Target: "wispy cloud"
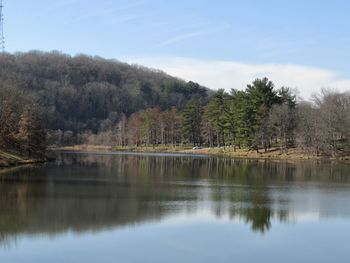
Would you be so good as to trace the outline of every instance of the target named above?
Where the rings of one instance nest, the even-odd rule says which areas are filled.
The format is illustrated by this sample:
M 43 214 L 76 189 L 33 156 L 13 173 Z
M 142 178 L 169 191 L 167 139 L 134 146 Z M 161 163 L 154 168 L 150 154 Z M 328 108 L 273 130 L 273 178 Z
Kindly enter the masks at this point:
M 213 89 L 217 89 L 221 88 L 229 91 L 233 88 L 238 89 L 243 89 L 256 78 L 267 77 L 275 82 L 277 87 L 286 86 L 298 89 L 302 98 L 309 99 L 313 93 L 319 92 L 321 88 L 325 88 L 329 87 L 343 91 L 350 91 L 350 79 L 342 78 L 334 71 L 315 67 L 310 67 L 301 65 L 285 64 L 249 64 L 232 61 L 215 61 L 199 60 L 187 58 L 169 57 L 146 57 L 144 58 L 130 58 L 124 59 L 130 63 L 134 63 L 160 69 L 170 74 L 186 80 L 192 80 Z
M 129 22 L 142 19 L 143 17 L 143 16 L 135 14 L 126 14 L 122 15 L 118 15 L 110 17 L 104 20 L 107 25 L 115 25 L 121 23 Z
M 145 2 L 145 0 L 129 1 L 123 1 L 118 5 L 116 6 L 114 1 L 104 1 L 102 5 L 98 2 L 87 5 L 82 5 L 82 0 L 64 0 L 50 6 L 48 13 L 49 12 L 54 14 L 59 13 L 66 18 L 63 21 L 67 26 L 73 23 L 87 22 L 89 20 L 94 20 L 98 22 L 101 22 L 107 25 L 112 25 L 117 24 L 123 22 L 128 22 L 134 20 L 139 19 L 143 16 L 137 14 L 137 8 L 142 6 Z M 77 7 L 79 2 L 79 9 Z
M 188 32 L 185 32 L 171 37 L 153 46 L 153 48 L 156 48 L 168 46 L 189 39 L 199 36 L 203 35 L 207 35 L 223 30 L 230 28 L 228 24 L 224 24 L 216 27 L 207 28 L 203 28 L 196 30 Z
M 131 9 L 133 9 L 144 4 L 144 0 L 138 0 L 140 1 L 128 2 L 127 4 L 118 6 L 117 8 L 116 8 L 112 6 L 116 6 L 111 2 L 109 5 L 105 3 L 103 6 L 98 6 L 94 9 L 83 10 L 81 15 L 78 16 L 74 19 L 77 21 L 101 17 L 104 18 L 109 17 L 114 15 L 125 16 L 125 11 L 127 11 Z
M 152 15 L 152 21 L 148 21 L 148 23 L 143 25 L 145 27 L 155 29 L 153 30 L 165 28 L 170 32 L 174 32 L 192 29 L 197 29 L 205 27 L 210 25 L 210 23 L 207 19 L 193 15 L 193 14 L 183 16 L 179 16 L 171 19 L 165 19 L 158 20 L 153 17 L 157 17 L 157 13 L 156 13 Z
M 56 1 L 52 3 L 48 6 L 48 11 L 54 11 L 61 10 L 70 6 L 72 6 L 79 2 L 81 0 L 62 0 L 60 1 Z
M 314 46 L 315 42 L 309 39 L 306 39 L 301 42 L 299 41 L 295 41 L 287 40 L 282 37 L 278 38 L 272 37 L 265 37 L 257 35 L 255 40 L 256 48 L 260 51 L 260 55 L 257 56 L 258 59 L 264 59 L 262 60 L 271 59 L 283 56 L 291 56 L 301 50 L 306 48 L 310 48 Z
M 200 31 L 195 31 L 178 35 L 170 38 L 166 40 L 155 45 L 154 48 L 157 48 L 166 46 L 188 39 L 198 36 L 202 35 L 207 34 L 207 31 L 205 30 L 198 30 Z
M 340 39 L 340 40 L 346 42 L 350 42 L 350 36 L 345 36 Z

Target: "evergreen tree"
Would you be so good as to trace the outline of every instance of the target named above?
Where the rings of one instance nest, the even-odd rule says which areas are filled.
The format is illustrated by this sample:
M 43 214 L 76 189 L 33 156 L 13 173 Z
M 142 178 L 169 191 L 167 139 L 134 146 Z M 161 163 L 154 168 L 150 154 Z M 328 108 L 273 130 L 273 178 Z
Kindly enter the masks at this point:
M 251 114 L 251 107 L 250 107 L 246 92 L 242 91 L 232 90 L 231 92 L 231 96 L 230 111 L 229 118 L 231 129 L 233 130 L 235 137 L 235 144 L 240 148 L 243 146 L 251 146 L 250 133 L 250 120 L 252 119 Z
M 228 124 L 227 115 L 228 109 L 229 95 L 222 90 L 218 90 L 212 97 L 207 105 L 204 110 L 204 118 L 214 130 L 216 135 L 217 146 L 220 147 L 221 145 L 225 146 L 225 138 L 227 134 L 228 128 Z
M 270 144 L 270 128 L 268 125 L 268 117 L 272 106 L 280 102 L 280 98 L 278 97 L 277 93 L 274 89 L 274 84 L 266 78 L 261 79 L 256 79 L 252 84 L 247 86 L 247 90 L 246 91 L 249 105 L 248 110 L 250 114 L 249 119 L 250 135 L 252 139 L 252 147 L 258 151 L 260 143 L 264 148 L 266 152 Z
M 183 130 L 184 136 L 187 141 L 191 143 L 195 146 L 198 145 L 202 145 L 201 128 L 203 109 L 200 99 L 197 97 L 190 100 L 185 107 L 182 114 L 183 116 Z

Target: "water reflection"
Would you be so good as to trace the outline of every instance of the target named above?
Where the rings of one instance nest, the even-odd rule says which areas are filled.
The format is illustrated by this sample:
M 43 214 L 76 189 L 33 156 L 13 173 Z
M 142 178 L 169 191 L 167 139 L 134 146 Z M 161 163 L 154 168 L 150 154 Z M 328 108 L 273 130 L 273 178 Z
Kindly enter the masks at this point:
M 170 216 L 182 214 L 194 214 L 207 211 L 219 218 L 227 217 L 233 220 L 239 220 L 250 225 L 253 231 L 263 233 L 271 229 L 273 220 L 288 223 L 295 223 L 301 220 L 350 216 L 350 185 L 349 166 L 345 164 L 305 162 L 294 163 L 245 160 L 229 160 L 216 158 L 180 156 L 108 155 L 84 154 L 60 154 L 56 163 L 39 166 L 24 167 L 0 171 L 0 244 L 4 246 L 22 234 L 30 235 L 37 234 L 53 235 L 68 231 L 79 233 L 89 231 L 98 231 L 120 227 L 159 221 Z

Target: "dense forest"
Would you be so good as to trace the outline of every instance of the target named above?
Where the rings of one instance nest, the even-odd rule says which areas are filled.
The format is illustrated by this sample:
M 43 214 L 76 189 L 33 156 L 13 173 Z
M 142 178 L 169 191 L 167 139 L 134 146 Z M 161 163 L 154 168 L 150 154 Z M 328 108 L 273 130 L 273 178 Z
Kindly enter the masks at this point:
M 187 82 L 170 76 L 162 72 L 138 66 L 133 66 L 116 61 L 82 55 L 72 57 L 58 52 L 45 53 L 41 52 L 28 52 L 30 53 L 0 54 L 0 148 L 13 149 L 29 155 L 44 153 L 45 145 L 65 145 L 82 144 L 120 146 L 195 145 L 193 146 L 243 148 L 256 151 L 277 148 L 282 152 L 287 152 L 289 148 L 298 148 L 318 154 L 336 155 L 349 154 L 350 144 L 350 92 L 342 93 L 328 89 L 316 94 L 311 102 L 298 101 L 295 94 L 287 87 L 275 88 L 274 84 L 266 78 L 255 80 L 245 88 L 232 89 L 230 93 L 220 90 L 214 92 L 193 82 Z
M 78 143 L 79 135 L 87 132 L 96 133 L 107 129 L 112 130 L 124 117 L 138 111 L 153 107 L 158 107 L 162 110 L 166 110 L 172 107 L 182 109 L 191 98 L 197 97 L 204 101 L 208 100 L 209 90 L 193 82 L 187 82 L 170 76 L 160 71 L 110 60 L 83 55 L 71 56 L 55 52 L 46 53 L 37 51 L 12 54 L 0 53 L 0 90 L 1 94 L 0 115 L 0 147 L 23 150 L 18 146 L 23 144 L 23 139 L 19 140 L 21 129 L 21 120 L 26 118 L 25 114 L 40 117 L 42 126 L 47 130 L 48 138 L 57 137 L 55 141 L 61 144 L 73 144 Z M 36 148 L 28 153 L 38 152 Z M 29 144 L 38 143 L 33 141 Z
M 0 83 L 0 149 L 16 151 L 25 156 L 36 157 L 40 158 L 44 156 L 46 148 L 46 139 L 45 116 L 41 106 L 35 97 L 31 94 L 6 83 Z
M 234 151 L 243 148 L 256 151 L 262 150 L 266 152 L 272 148 L 279 149 L 281 153 L 287 153 L 289 148 L 298 148 L 317 155 L 327 155 L 331 156 L 348 155 L 350 148 L 350 93 L 341 93 L 326 89 L 314 96 L 313 102 L 298 102 L 291 89 L 283 87 L 276 90 L 272 82 L 266 78 L 257 79 L 244 90 L 233 90 L 229 93 L 219 90 L 211 96 L 208 102 L 203 101 L 199 98 L 192 98 L 181 111 L 174 107 L 169 110 L 162 111 L 159 107 L 149 108 L 121 118 L 116 126 L 102 130 L 98 133 L 86 132 L 80 135 L 79 139 L 81 144 L 110 145 L 132 145 L 143 146 L 169 145 L 173 146 L 193 144 L 193 146 L 216 147 L 232 147 Z

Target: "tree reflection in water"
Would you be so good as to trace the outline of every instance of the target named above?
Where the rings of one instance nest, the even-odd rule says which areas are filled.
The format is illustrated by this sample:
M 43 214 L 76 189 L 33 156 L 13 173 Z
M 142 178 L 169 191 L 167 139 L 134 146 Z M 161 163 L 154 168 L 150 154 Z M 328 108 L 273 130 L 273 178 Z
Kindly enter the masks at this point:
M 19 234 L 58 234 L 69 230 L 76 232 L 94 231 L 161 220 L 167 217 L 187 213 L 196 213 L 202 210 L 209 211 L 218 218 L 226 216 L 232 219 L 238 219 L 251 225 L 253 231 L 264 233 L 272 227 L 273 220 L 287 222 L 295 220 L 295 211 L 303 211 L 303 203 L 298 201 L 300 194 L 318 190 L 341 191 L 349 182 L 346 165 L 331 163 L 300 162 L 296 163 L 247 160 L 232 160 L 217 158 L 180 156 L 114 155 L 80 154 L 63 154 L 58 156 L 56 163 L 42 166 L 32 166 L 0 171 L 0 243 L 5 246 Z M 330 210 L 336 215 L 349 216 L 349 209 L 341 208 L 343 209 L 321 207 L 320 215 L 324 210 L 328 217 Z M 314 202 L 319 202 L 316 195 Z

